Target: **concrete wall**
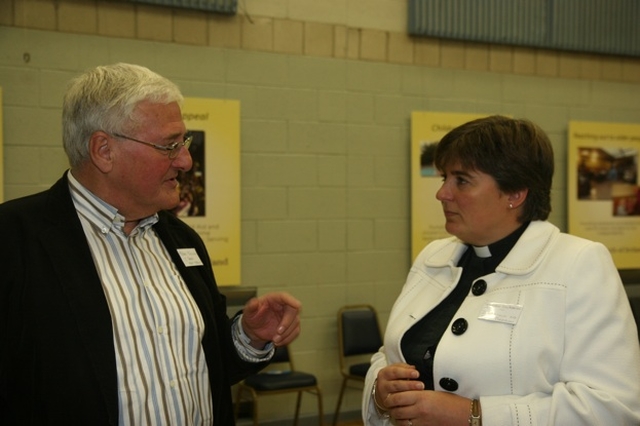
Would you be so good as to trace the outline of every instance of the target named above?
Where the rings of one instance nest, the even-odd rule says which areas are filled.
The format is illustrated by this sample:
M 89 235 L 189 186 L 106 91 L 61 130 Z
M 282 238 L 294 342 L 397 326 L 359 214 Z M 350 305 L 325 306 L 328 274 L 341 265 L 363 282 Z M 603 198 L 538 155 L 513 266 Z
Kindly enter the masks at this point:
M 233 17 L 108 1 L 4 0 L 0 4 L 0 86 L 3 90 L 4 126 L 4 188 L 5 200 L 47 189 L 68 167 L 61 145 L 60 103 L 68 80 L 90 66 L 121 61 L 143 64 L 177 82 L 186 96 L 237 99 L 241 102 L 242 162 L 242 285 L 257 287 L 259 293 L 286 289 L 304 302 L 302 335 L 292 346 L 298 368 L 317 373 L 325 395 L 325 413 L 334 411 L 340 379 L 337 354 L 336 311 L 346 303 L 371 303 L 379 310 L 383 325 L 410 265 L 410 112 L 415 111 L 501 113 L 535 120 L 550 134 L 556 154 L 557 175 L 554 182 L 552 222 L 566 230 L 566 136 L 568 120 L 640 123 L 640 60 L 428 39 L 412 39 L 405 34 L 406 0 L 241 0 L 239 14 Z M 274 403 L 262 404 L 263 419 L 285 418 L 293 414 L 293 398 L 274 396 Z M 350 391 L 343 409 L 358 410 L 360 392 Z M 309 416 L 316 412 L 315 398 L 305 397 L 302 411 Z

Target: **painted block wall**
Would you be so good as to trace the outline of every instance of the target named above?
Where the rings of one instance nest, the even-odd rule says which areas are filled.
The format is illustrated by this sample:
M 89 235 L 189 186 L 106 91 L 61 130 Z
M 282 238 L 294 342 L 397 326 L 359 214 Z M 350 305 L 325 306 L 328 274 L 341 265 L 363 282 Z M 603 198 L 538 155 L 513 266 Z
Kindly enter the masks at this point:
M 3 90 L 4 126 L 4 193 L 7 200 L 48 188 L 68 167 L 61 145 L 61 101 L 67 81 L 83 70 L 94 65 L 124 61 L 147 66 L 178 83 L 186 96 L 237 99 L 241 102 L 242 268 L 243 285 L 258 287 L 258 293 L 287 290 L 303 302 L 301 337 L 292 345 L 298 368 L 316 373 L 324 393 L 325 414 L 333 413 L 339 388 L 336 313 L 340 305 L 369 302 L 378 309 L 383 325 L 410 267 L 410 113 L 417 110 L 507 114 L 532 119 L 549 133 L 557 156 L 551 222 L 566 230 L 566 136 L 568 120 L 640 122 L 640 64 L 624 58 L 596 57 L 429 40 L 411 40 L 402 34 L 399 21 L 367 14 L 358 20 L 353 12 L 333 16 L 311 0 L 294 7 L 292 2 L 245 2 L 255 15 L 223 19 L 198 13 L 179 12 L 107 2 L 45 1 L 13 1 L 0 5 L 0 86 Z M 261 405 L 261 418 L 268 420 L 292 416 L 294 399 L 276 396 L 273 403 Z M 360 392 L 349 391 L 342 409 L 359 410 Z M 303 414 L 312 415 L 317 411 L 313 396 L 303 398 Z M 348 10 L 367 9 L 359 2 L 350 2 Z M 398 1 L 379 2 L 395 11 Z

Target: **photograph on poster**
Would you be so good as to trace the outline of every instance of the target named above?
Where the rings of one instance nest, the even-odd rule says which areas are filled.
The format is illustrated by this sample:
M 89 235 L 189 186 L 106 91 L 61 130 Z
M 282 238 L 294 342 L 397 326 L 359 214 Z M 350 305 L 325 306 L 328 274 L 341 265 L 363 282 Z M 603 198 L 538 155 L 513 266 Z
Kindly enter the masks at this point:
M 577 147 L 578 153 L 578 162 L 577 166 L 578 180 L 578 198 L 582 200 L 610 200 L 617 196 L 624 196 L 634 192 L 637 186 L 637 162 L 638 151 L 634 149 L 618 147 L 611 148 L 601 147 L 581 147 Z
M 180 217 L 197 217 L 206 215 L 206 177 L 205 173 L 206 165 L 206 155 L 205 132 L 200 130 L 191 131 L 193 139 L 189 149 L 192 158 L 193 164 L 191 169 L 185 172 L 181 172 L 178 178 L 180 186 L 180 204 L 174 209 L 174 213 Z
M 637 181 L 638 171 L 638 150 L 631 148 L 616 147 L 612 148 L 592 147 L 578 147 L 577 182 L 577 195 L 579 200 L 609 200 L 611 205 L 611 212 L 613 216 L 640 215 L 640 188 Z
M 438 141 L 420 141 L 420 170 L 421 176 L 426 177 L 440 177 L 434 164 L 435 156 L 435 152 L 437 147 Z

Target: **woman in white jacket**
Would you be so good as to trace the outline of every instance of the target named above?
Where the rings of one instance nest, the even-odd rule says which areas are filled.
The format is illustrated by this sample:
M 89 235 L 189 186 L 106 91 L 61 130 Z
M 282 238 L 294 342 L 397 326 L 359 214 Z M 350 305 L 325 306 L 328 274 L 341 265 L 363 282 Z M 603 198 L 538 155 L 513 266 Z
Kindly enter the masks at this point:
M 435 163 L 444 180 L 436 196 L 443 206 L 447 232 L 454 236 L 430 243 L 415 260 L 405 284 L 391 311 L 382 349 L 372 358 L 363 396 L 363 418 L 366 425 L 452 425 L 495 426 L 553 425 L 564 426 L 589 425 L 615 426 L 640 424 L 640 353 L 637 330 L 621 280 L 609 252 L 602 244 L 562 233 L 546 220 L 550 211 L 550 193 L 554 166 L 553 151 L 548 138 L 540 128 L 528 121 L 493 116 L 466 123 L 447 134 L 438 144 Z

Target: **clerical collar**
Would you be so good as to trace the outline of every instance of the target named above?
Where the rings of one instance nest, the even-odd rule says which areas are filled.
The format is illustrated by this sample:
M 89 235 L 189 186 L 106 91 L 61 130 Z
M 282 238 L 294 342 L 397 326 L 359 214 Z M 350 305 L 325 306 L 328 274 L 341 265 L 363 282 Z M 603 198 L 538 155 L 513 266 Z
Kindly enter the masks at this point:
M 487 258 L 492 256 L 491 251 L 489 247 L 490 246 L 472 246 L 473 249 L 477 257 L 482 258 Z
M 493 271 L 507 255 L 527 228 L 530 222 L 526 222 L 508 236 L 498 241 L 487 246 L 475 246 L 469 245 L 473 250 L 468 249 L 458 262 L 458 266 L 466 266 L 473 256 L 481 259 L 482 269 L 483 273 L 488 273 Z
M 516 230 L 504 238 L 487 246 L 472 246 L 476 255 L 481 258 L 486 258 L 491 257 L 498 258 L 500 262 L 513 247 L 524 232 L 528 226 L 530 222 L 525 222 Z

